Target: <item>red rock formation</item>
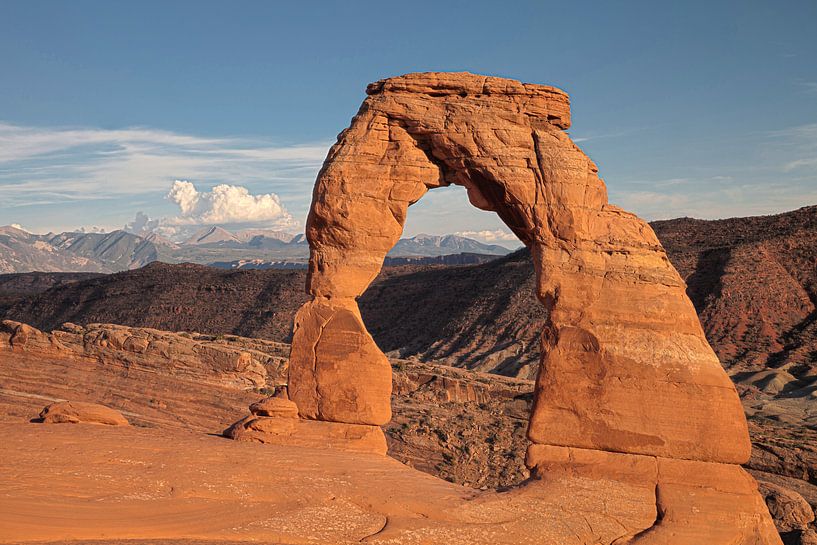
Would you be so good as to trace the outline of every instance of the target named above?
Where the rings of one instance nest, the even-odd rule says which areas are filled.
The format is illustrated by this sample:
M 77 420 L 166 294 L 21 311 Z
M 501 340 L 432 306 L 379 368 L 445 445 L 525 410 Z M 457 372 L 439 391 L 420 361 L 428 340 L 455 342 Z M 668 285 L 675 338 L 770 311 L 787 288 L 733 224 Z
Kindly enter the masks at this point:
M 39 415 L 43 423 L 86 423 L 118 426 L 129 425 L 128 420 L 118 411 L 100 404 L 74 401 L 65 401 L 51 404 L 45 407 Z
M 229 341 L 238 337 L 231 336 L 220 339 L 210 336 L 187 333 L 174 333 L 147 328 L 133 328 L 111 324 L 91 324 L 86 328 L 71 324 L 64 324 L 63 329 L 46 333 L 28 325 L 5 319 L 0 324 L 0 349 L 60 358 L 105 362 L 135 370 L 151 372 L 159 371 L 202 383 L 206 383 L 243 389 L 266 387 L 270 369 L 277 375 L 285 367 L 285 357 L 270 355 L 275 352 L 276 343 L 259 340 L 250 341 L 260 346 L 251 346 L 245 341 L 232 347 Z
M 749 459 L 750 446 L 745 418 L 734 388 L 706 340 L 683 283 L 650 227 L 637 217 L 607 203 L 606 189 L 594 165 L 563 131 L 570 125 L 568 96 L 556 88 L 470 74 L 425 73 L 386 79 L 369 86 L 361 109 L 330 151 L 316 182 L 306 231 L 312 252 L 306 290 L 313 298 L 297 314 L 289 370 L 289 393 L 304 418 L 342 423 L 382 425 L 390 419 L 391 367 L 364 327 L 356 301 L 380 271 L 386 253 L 399 240 L 409 207 L 435 186 L 463 185 L 473 206 L 495 212 L 531 250 L 536 270 L 538 297 L 549 313 L 542 337 L 542 359 L 528 431 L 532 467 L 538 467 L 541 448 L 571 447 L 567 452 L 651 465 L 659 475 L 651 480 L 659 515 L 656 524 L 631 536 L 634 543 L 698 543 L 711 532 L 710 543 L 777 543 L 775 532 L 752 479 L 736 465 Z M 578 472 L 572 453 L 561 463 L 567 472 Z M 697 515 L 702 509 L 731 515 Z M 614 477 L 619 464 L 610 461 L 609 470 Z

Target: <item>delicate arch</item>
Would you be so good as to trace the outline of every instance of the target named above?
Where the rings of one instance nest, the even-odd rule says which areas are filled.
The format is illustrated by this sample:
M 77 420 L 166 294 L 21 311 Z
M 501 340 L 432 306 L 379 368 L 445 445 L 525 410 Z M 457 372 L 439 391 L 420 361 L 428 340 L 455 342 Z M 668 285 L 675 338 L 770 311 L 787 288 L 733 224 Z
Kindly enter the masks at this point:
M 370 85 L 361 109 L 331 149 L 316 182 L 306 230 L 311 252 L 307 289 L 312 298 L 297 314 L 290 361 L 289 394 L 304 418 L 356 424 L 383 425 L 390 419 L 391 367 L 364 327 L 356 301 L 379 272 L 385 256 L 401 236 L 408 208 L 432 188 L 452 184 L 465 185 L 472 205 L 495 212 L 531 250 L 535 265 L 539 298 L 549 311 L 542 337 L 542 357 L 528 433 L 532 443 L 693 460 L 744 463 L 749 455 L 748 431 L 738 396 L 706 340 L 683 283 L 648 224 L 607 202 L 606 190 L 594 164 L 563 132 L 570 126 L 569 98 L 560 89 L 477 75 L 426 73 L 387 79 Z M 535 467 L 537 449 L 529 450 L 528 464 Z

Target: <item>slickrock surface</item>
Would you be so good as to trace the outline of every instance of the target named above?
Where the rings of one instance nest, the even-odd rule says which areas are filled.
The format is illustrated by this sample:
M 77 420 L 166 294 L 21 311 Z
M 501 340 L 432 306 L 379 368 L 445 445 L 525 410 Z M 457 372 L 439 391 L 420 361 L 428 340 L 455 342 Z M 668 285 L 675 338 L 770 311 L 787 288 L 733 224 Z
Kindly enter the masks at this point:
M 247 406 L 261 397 L 259 393 L 283 382 L 289 345 L 231 336 L 220 338 L 198 334 L 177 333 L 96 323 L 85 328 L 68 324 L 66 329 L 47 334 L 24 324 L 6 321 L 0 324 L 0 420 L 11 418 L 30 420 L 45 403 L 67 400 L 100 403 L 120 411 L 135 425 L 183 427 L 204 432 L 220 432 L 228 424 L 243 416 Z
M 0 422 L 26 422 L 36 417 L 45 403 L 68 399 L 99 403 L 118 410 L 138 427 L 183 429 L 218 434 L 231 424 L 246 416 L 248 404 L 260 413 L 266 398 L 286 378 L 285 355 L 289 353 L 289 345 L 233 336 L 217 340 L 211 336 L 183 333 L 155 332 L 170 343 L 203 344 L 214 350 L 260 352 L 274 365 L 268 366 L 267 385 L 261 388 L 243 388 L 228 373 L 221 383 L 211 374 L 206 382 L 197 380 L 211 364 L 198 359 L 175 360 L 155 354 L 149 370 L 131 365 L 132 353 L 109 346 L 100 349 L 95 359 L 76 358 L 74 352 L 62 350 L 30 350 L 34 346 L 11 348 L 8 334 L 0 339 L 0 369 Z M 533 385 L 531 381 L 512 379 L 408 360 L 395 360 L 395 416 L 387 429 L 391 455 L 415 468 L 467 486 L 492 488 L 517 484 L 529 476 L 523 462 L 526 444 L 525 429 Z M 90 329 L 100 332 L 110 328 L 132 335 L 145 334 L 143 329 L 99 324 Z M 49 335 L 32 328 L 25 328 L 31 337 L 47 340 L 66 335 L 67 331 L 57 331 Z M 190 367 L 182 373 L 177 368 L 182 365 Z
M 200 383 L 212 382 L 237 388 L 266 387 L 269 370 L 274 369 L 277 375 L 285 362 L 284 357 L 269 356 L 271 350 L 261 351 L 256 348 L 264 345 L 265 341 L 254 341 L 257 346 L 233 347 L 210 336 L 192 335 L 187 333 L 175 334 L 147 328 L 132 328 L 110 324 L 91 324 L 86 328 L 67 323 L 63 329 L 47 334 L 25 324 L 6 320 L 0 323 L 0 345 L 7 344 L 13 349 L 32 354 L 42 353 L 84 360 L 103 361 L 111 359 L 133 370 L 151 371 L 160 365 L 165 372 L 178 374 Z
M 86 423 L 118 426 L 129 425 L 127 419 L 119 412 L 106 406 L 94 403 L 65 401 L 50 404 L 43 409 L 39 415 L 41 421 L 48 424 L 61 423 L 67 423 L 71 424 Z
M 491 544 L 582 545 L 609 544 L 653 527 L 657 517 L 654 474 L 641 474 L 637 463 L 618 469 L 615 477 L 591 469 L 577 473 L 554 470 L 549 478 L 505 493 L 473 491 L 412 470 L 384 456 L 237 442 L 183 431 L 83 425 L 59 426 L 0 424 L 4 440 L 0 445 L 0 537 L 5 542 L 22 540 L 43 541 L 154 539 L 182 543 L 210 540 L 219 542 L 252 541 L 279 544 L 343 544 L 350 543 L 487 545 Z M 697 488 L 695 505 L 717 519 L 726 534 L 734 518 L 742 515 L 740 526 L 758 525 L 758 515 L 746 512 L 746 501 L 732 483 L 726 488 Z M 688 511 L 672 511 L 657 524 L 656 531 L 686 532 Z M 654 541 L 662 543 L 758 543 L 720 540 L 720 532 L 695 541 L 677 532 L 674 541 Z M 671 470 L 665 477 L 669 498 L 690 493 Z M 716 510 L 724 493 L 736 502 L 733 511 Z
M 475 488 L 504 488 L 524 481 L 529 476 L 523 460 L 527 443 L 524 435 L 533 391 L 533 382 L 406 360 L 394 360 L 394 418 L 387 428 L 390 456 L 423 471 Z M 214 435 L 245 414 L 249 403 L 260 413 L 273 386 L 282 378 L 269 374 L 270 386 L 261 393 L 186 380 L 190 374 L 164 373 L 168 361 L 157 361 L 153 372 L 126 371 L 110 346 L 111 357 L 95 364 L 75 359 L 60 359 L 58 353 L 33 357 L 24 351 L 0 350 L 0 421 L 23 431 L 30 429 L 28 421 L 38 413 L 45 400 L 70 397 L 101 403 L 124 412 L 136 427 L 176 443 L 180 456 L 191 444 L 174 438 L 179 430 Z M 768 428 L 755 437 L 780 457 L 760 456 L 749 463 L 756 478 L 779 485 L 792 494 L 799 494 L 817 506 L 817 486 L 787 475 L 804 475 L 813 465 L 794 439 L 783 442 L 784 430 Z M 114 521 L 121 532 L 137 523 L 133 536 L 173 535 L 159 519 L 139 519 Z M 68 474 L 85 464 L 82 456 L 68 457 L 64 449 L 57 449 L 48 463 Z M 214 342 L 270 350 L 270 357 L 286 351 L 288 347 L 244 338 L 235 338 Z M 808 543 L 807 538 L 792 542 L 793 538 L 812 533 L 810 529 L 786 531 L 787 543 Z M 154 496 L 146 496 L 133 508 L 153 509 Z M 64 504 L 64 500 L 54 496 L 40 497 L 41 505 Z M 88 433 L 89 426 L 69 426 L 78 437 Z M 265 459 L 247 459 L 240 464 L 263 464 Z M 204 512 L 219 516 L 220 511 L 203 506 Z M 550 500 L 568 505 L 571 501 L 552 496 Z M 589 494 L 598 481 L 587 480 Z M 195 449 L 188 451 L 191 459 L 197 456 Z M 179 542 L 170 538 L 157 541 L 171 543 Z M 95 435 L 88 440 L 95 444 L 99 437 Z M 115 539 L 106 538 L 105 543 L 117 543 Z M 275 464 L 266 471 L 279 471 Z M 598 490 L 609 490 L 605 483 Z M 513 509 L 532 509 L 521 505 Z M 104 477 L 104 468 L 96 471 Z M 42 473 L 39 478 L 53 478 Z M 75 490 L 86 490 L 82 484 Z

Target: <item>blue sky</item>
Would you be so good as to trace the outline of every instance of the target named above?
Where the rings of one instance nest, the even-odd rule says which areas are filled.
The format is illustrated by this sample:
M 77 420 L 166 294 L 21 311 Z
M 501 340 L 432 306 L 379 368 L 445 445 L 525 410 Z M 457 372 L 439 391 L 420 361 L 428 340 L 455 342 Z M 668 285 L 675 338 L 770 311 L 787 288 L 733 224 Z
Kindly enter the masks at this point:
M 329 146 L 359 107 L 367 83 L 390 75 L 427 70 L 462 70 L 554 85 L 570 92 L 573 108 L 572 136 L 598 164 L 613 202 L 651 219 L 688 215 L 707 218 L 773 213 L 817 202 L 817 2 L 478 2 L 170 2 L 24 1 L 0 2 L 0 224 L 17 223 L 34 232 L 81 227 L 119 228 L 141 211 L 172 226 L 220 220 L 226 225 L 262 225 L 297 230 L 303 226 L 314 178 Z M 498 230 L 502 225 L 490 214 L 471 209 L 460 189 L 435 190 L 411 210 L 407 234 Z M 190 181 L 183 199 L 179 191 L 168 197 L 176 180 Z M 228 209 L 239 205 L 251 214 L 245 219 Z M 212 191 L 224 183 L 234 189 Z

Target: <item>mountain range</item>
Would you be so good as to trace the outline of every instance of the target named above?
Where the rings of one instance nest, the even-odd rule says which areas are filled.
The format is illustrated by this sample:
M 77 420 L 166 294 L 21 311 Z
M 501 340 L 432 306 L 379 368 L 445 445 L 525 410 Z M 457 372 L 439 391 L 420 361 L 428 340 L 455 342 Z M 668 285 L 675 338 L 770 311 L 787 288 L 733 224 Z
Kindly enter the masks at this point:
M 710 221 L 683 218 L 652 223 L 671 260 L 689 286 L 687 291 L 697 310 L 707 336 L 724 365 L 747 386 L 774 393 L 815 389 L 817 373 L 817 205 L 778 215 Z M 525 378 L 535 376 L 545 309 L 536 302 L 533 265 L 526 249 L 476 265 L 409 265 L 384 269 L 360 300 L 361 313 L 377 344 L 388 353 Z M 138 270 L 71 280 L 24 279 L 33 275 L 0 275 L 0 315 L 49 330 L 67 321 L 83 324 L 105 322 L 178 331 L 233 334 L 285 341 L 289 338 L 294 311 L 306 300 L 304 270 L 223 270 L 198 265 L 153 263 Z
M 88 272 L 111 273 L 135 269 L 152 262 L 209 264 L 228 269 L 255 268 L 305 268 L 310 251 L 304 236 L 274 230 L 250 229 L 232 232 L 218 226 L 203 227 L 184 242 L 176 243 L 153 233 L 136 234 L 121 230 L 105 233 L 68 232 L 57 234 L 33 234 L 12 226 L 0 227 L 0 273 L 40 272 Z M 400 265 L 407 259 L 415 263 L 477 263 L 485 260 L 480 257 L 459 257 L 440 260 L 441 256 L 457 256 L 462 253 L 477 256 L 499 256 L 511 253 L 510 249 L 455 235 L 418 235 L 410 238 L 401 239 L 389 254 L 389 258 L 400 258 Z

